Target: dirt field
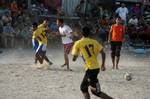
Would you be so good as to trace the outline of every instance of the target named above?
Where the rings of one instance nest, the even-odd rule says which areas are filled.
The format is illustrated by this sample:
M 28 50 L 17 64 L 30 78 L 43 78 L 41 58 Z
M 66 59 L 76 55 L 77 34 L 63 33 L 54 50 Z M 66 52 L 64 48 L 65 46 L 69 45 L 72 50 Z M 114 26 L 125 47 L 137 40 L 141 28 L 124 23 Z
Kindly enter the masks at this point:
M 78 59 L 76 63 L 71 62 L 71 54 L 70 57 L 70 65 L 73 71 L 66 71 L 59 66 L 63 64 L 63 49 L 54 49 L 48 48 L 48 52 L 47 54 L 49 58 L 53 61 L 54 65 L 51 66 L 49 70 L 43 69 L 37 69 L 33 67 L 33 53 L 31 49 L 24 49 L 18 48 L 16 49 L 11 49 L 3 50 L 3 52 L 0 56 L 0 99 L 83 99 L 82 94 L 80 91 L 80 84 L 84 75 L 83 62 L 81 58 Z M 115 99 L 150 99 L 150 53 L 142 54 L 136 54 L 132 52 L 126 50 L 122 50 L 122 54 L 120 62 L 120 70 L 111 70 L 111 63 L 109 55 L 110 53 L 107 49 L 106 66 L 107 70 L 100 73 L 98 77 L 101 85 L 102 91 L 113 97 Z M 126 81 L 122 76 L 127 72 L 131 72 L 134 78 L 130 81 Z M 99 99 L 92 95 L 90 99 Z M 100 55 L 98 60 L 101 60 Z

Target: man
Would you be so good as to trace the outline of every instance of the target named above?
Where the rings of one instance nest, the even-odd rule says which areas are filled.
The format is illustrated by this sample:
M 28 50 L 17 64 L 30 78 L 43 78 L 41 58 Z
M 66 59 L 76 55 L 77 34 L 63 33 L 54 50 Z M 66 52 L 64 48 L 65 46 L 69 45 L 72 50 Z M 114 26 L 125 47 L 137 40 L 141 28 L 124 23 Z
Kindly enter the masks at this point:
M 65 62 L 62 66 L 62 67 L 67 66 L 67 70 L 71 70 L 69 67 L 69 63 L 68 54 L 69 54 L 72 47 L 73 42 L 72 37 L 72 30 L 69 26 L 64 24 L 64 20 L 62 19 L 57 19 L 57 24 L 59 27 L 59 35 L 61 36 L 63 45 L 64 45 L 64 58 Z
M 40 55 L 42 55 L 42 59 L 46 61 L 49 65 L 52 65 L 53 64 L 48 58 L 46 55 L 46 50 L 48 41 L 47 37 L 47 33 L 51 32 L 50 31 L 48 27 L 49 21 L 48 23 L 48 19 L 44 19 L 43 23 L 38 26 L 38 28 L 40 31 L 41 32 L 40 35 L 37 36 L 40 38 L 40 43 L 42 46 L 43 53 Z
M 40 33 L 40 32 L 37 28 L 38 24 L 37 23 L 33 23 L 32 26 L 32 42 L 33 48 L 35 52 L 35 62 L 36 64 L 38 60 L 39 61 L 41 65 L 43 62 L 43 61 L 40 54 L 41 53 L 39 48 L 40 44 L 39 41 L 40 43 L 40 38 L 39 40 L 38 36 Z
M 128 13 L 128 9 L 126 8 L 124 2 L 123 4 L 122 2 L 121 7 L 117 8 L 116 12 L 119 16 L 120 18 L 121 16 L 121 20 L 122 20 L 124 25 L 128 24 L 126 22 L 127 19 L 126 18 Z
M 3 27 L 3 32 L 2 36 L 3 34 L 4 44 L 5 48 L 11 47 L 12 49 L 15 45 L 15 31 L 11 24 L 12 23 L 7 23 L 7 25 Z M 9 42 L 9 40 L 10 40 L 10 41 Z M 10 45 L 9 46 L 9 44 L 10 44 Z
M 96 40 L 89 38 L 90 33 L 90 29 L 87 27 L 85 27 L 81 30 L 83 30 L 82 34 L 82 38 L 80 40 L 76 41 L 73 47 L 72 52 L 73 57 L 73 61 L 76 61 L 77 58 L 79 53 L 81 54 L 85 63 L 85 71 L 86 69 L 85 75 L 81 84 L 81 90 L 83 94 L 84 98 L 85 99 L 90 99 L 90 95 L 88 91 L 88 88 L 90 88 L 92 93 L 98 97 L 105 99 L 114 99 L 112 98 L 101 91 L 99 82 L 97 77 L 99 72 L 100 68 L 97 58 L 98 54 L 101 53 L 102 57 L 102 62 L 101 69 L 104 70 L 105 70 L 105 53 L 104 53 L 102 45 L 97 42 Z
M 109 34 L 108 41 L 111 45 L 111 55 L 113 66 L 113 70 L 116 66 L 116 69 L 120 69 L 118 67 L 118 65 L 120 58 L 120 53 L 122 45 L 122 43 L 124 39 L 125 29 L 125 25 L 124 27 L 121 23 L 121 18 L 119 17 L 116 18 L 116 22 L 113 26 L 112 24 Z

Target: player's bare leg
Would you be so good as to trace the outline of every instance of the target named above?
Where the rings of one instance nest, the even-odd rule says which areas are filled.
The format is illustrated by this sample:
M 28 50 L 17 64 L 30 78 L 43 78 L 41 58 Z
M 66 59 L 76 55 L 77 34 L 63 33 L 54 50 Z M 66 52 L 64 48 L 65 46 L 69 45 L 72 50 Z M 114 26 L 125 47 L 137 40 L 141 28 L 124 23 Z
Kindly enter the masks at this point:
M 118 66 L 120 58 L 118 55 L 116 58 L 116 69 L 119 69 Z
M 84 94 L 83 92 L 84 99 L 90 99 L 90 95 L 89 92 L 85 92 Z
M 62 67 L 67 66 L 67 70 L 72 71 L 69 66 L 69 62 L 68 55 L 66 52 L 64 55 L 64 59 L 65 63 L 62 65 L 60 66 Z
M 115 56 L 111 55 L 111 57 L 113 65 L 112 69 L 115 69 Z

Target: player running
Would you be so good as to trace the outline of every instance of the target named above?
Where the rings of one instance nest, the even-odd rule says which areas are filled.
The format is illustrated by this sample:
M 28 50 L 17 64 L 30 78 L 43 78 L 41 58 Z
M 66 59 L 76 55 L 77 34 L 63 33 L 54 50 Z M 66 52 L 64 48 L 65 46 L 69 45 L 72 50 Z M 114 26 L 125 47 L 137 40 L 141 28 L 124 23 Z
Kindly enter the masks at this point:
M 79 53 L 81 54 L 85 63 L 85 74 L 82 82 L 80 87 L 84 97 L 84 99 L 90 99 L 90 95 L 88 91 L 88 88 L 90 88 L 92 93 L 96 96 L 101 98 L 104 99 L 114 99 L 112 98 L 101 91 L 100 85 L 97 77 L 99 73 L 100 69 L 100 68 L 97 58 L 98 54 L 101 53 L 102 57 L 102 62 L 101 69 L 104 70 L 105 70 L 105 53 L 104 53 L 102 45 L 97 42 L 96 40 L 89 38 L 90 30 L 88 27 L 84 27 L 83 30 L 82 34 L 82 38 L 80 40 L 76 41 L 73 47 L 72 52 L 73 57 L 73 61 L 76 61 L 77 58 Z

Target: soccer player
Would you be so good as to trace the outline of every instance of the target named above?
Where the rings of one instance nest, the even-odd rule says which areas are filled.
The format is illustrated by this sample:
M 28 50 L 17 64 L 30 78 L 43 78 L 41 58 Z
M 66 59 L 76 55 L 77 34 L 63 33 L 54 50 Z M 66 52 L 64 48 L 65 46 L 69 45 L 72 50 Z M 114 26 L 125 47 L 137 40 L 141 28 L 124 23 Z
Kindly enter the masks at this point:
M 121 18 L 119 17 L 116 18 L 116 23 L 112 25 L 109 33 L 108 42 L 109 43 L 111 44 L 111 55 L 113 66 L 112 68 L 114 69 L 116 66 L 116 69 L 120 69 L 118 68 L 118 64 L 120 59 L 120 53 L 122 45 L 122 43 L 124 39 L 125 30 L 125 26 L 121 24 Z
M 46 55 L 46 50 L 48 41 L 47 37 L 47 33 L 51 32 L 50 31 L 48 27 L 49 21 L 48 23 L 48 19 L 44 19 L 43 23 L 38 26 L 38 30 L 39 29 L 41 33 L 38 37 L 41 39 L 40 43 L 42 44 L 42 48 L 43 52 L 42 50 L 43 53 L 40 55 L 42 55 L 42 59 L 46 61 L 49 65 L 52 65 L 53 64 L 48 58 Z
M 65 62 L 62 66 L 62 67 L 67 66 L 67 70 L 71 70 L 69 67 L 69 63 L 68 54 L 69 54 L 73 44 L 72 35 L 72 30 L 69 26 L 64 24 L 64 20 L 62 19 L 57 19 L 57 24 L 59 27 L 59 35 L 61 36 L 63 45 L 64 45 L 64 58 Z
M 101 91 L 100 85 L 97 77 L 99 73 L 100 69 L 100 68 L 97 58 L 98 54 L 101 53 L 102 57 L 102 62 L 101 69 L 104 70 L 105 70 L 105 51 L 104 53 L 102 45 L 97 42 L 96 40 L 92 39 L 89 37 L 90 33 L 90 29 L 88 27 L 84 27 L 82 30 L 82 38 L 80 40 L 76 41 L 73 47 L 72 52 L 73 57 L 73 61 L 77 61 L 76 60 L 78 57 L 79 52 L 83 58 L 83 59 L 85 63 L 85 74 L 82 82 L 80 87 L 84 97 L 84 99 L 90 99 L 90 95 L 88 91 L 88 88 L 90 88 L 92 93 L 98 97 L 102 98 L 103 99 L 114 99 L 112 98 Z
M 39 61 L 41 65 L 43 62 L 41 55 L 40 56 L 41 53 L 39 49 L 40 44 L 39 41 L 40 43 L 40 38 L 37 36 L 41 33 L 40 32 L 37 27 L 39 25 L 37 23 L 33 23 L 32 26 L 33 30 L 32 28 L 32 42 L 33 48 L 35 52 L 35 62 L 36 64 L 38 60 Z

